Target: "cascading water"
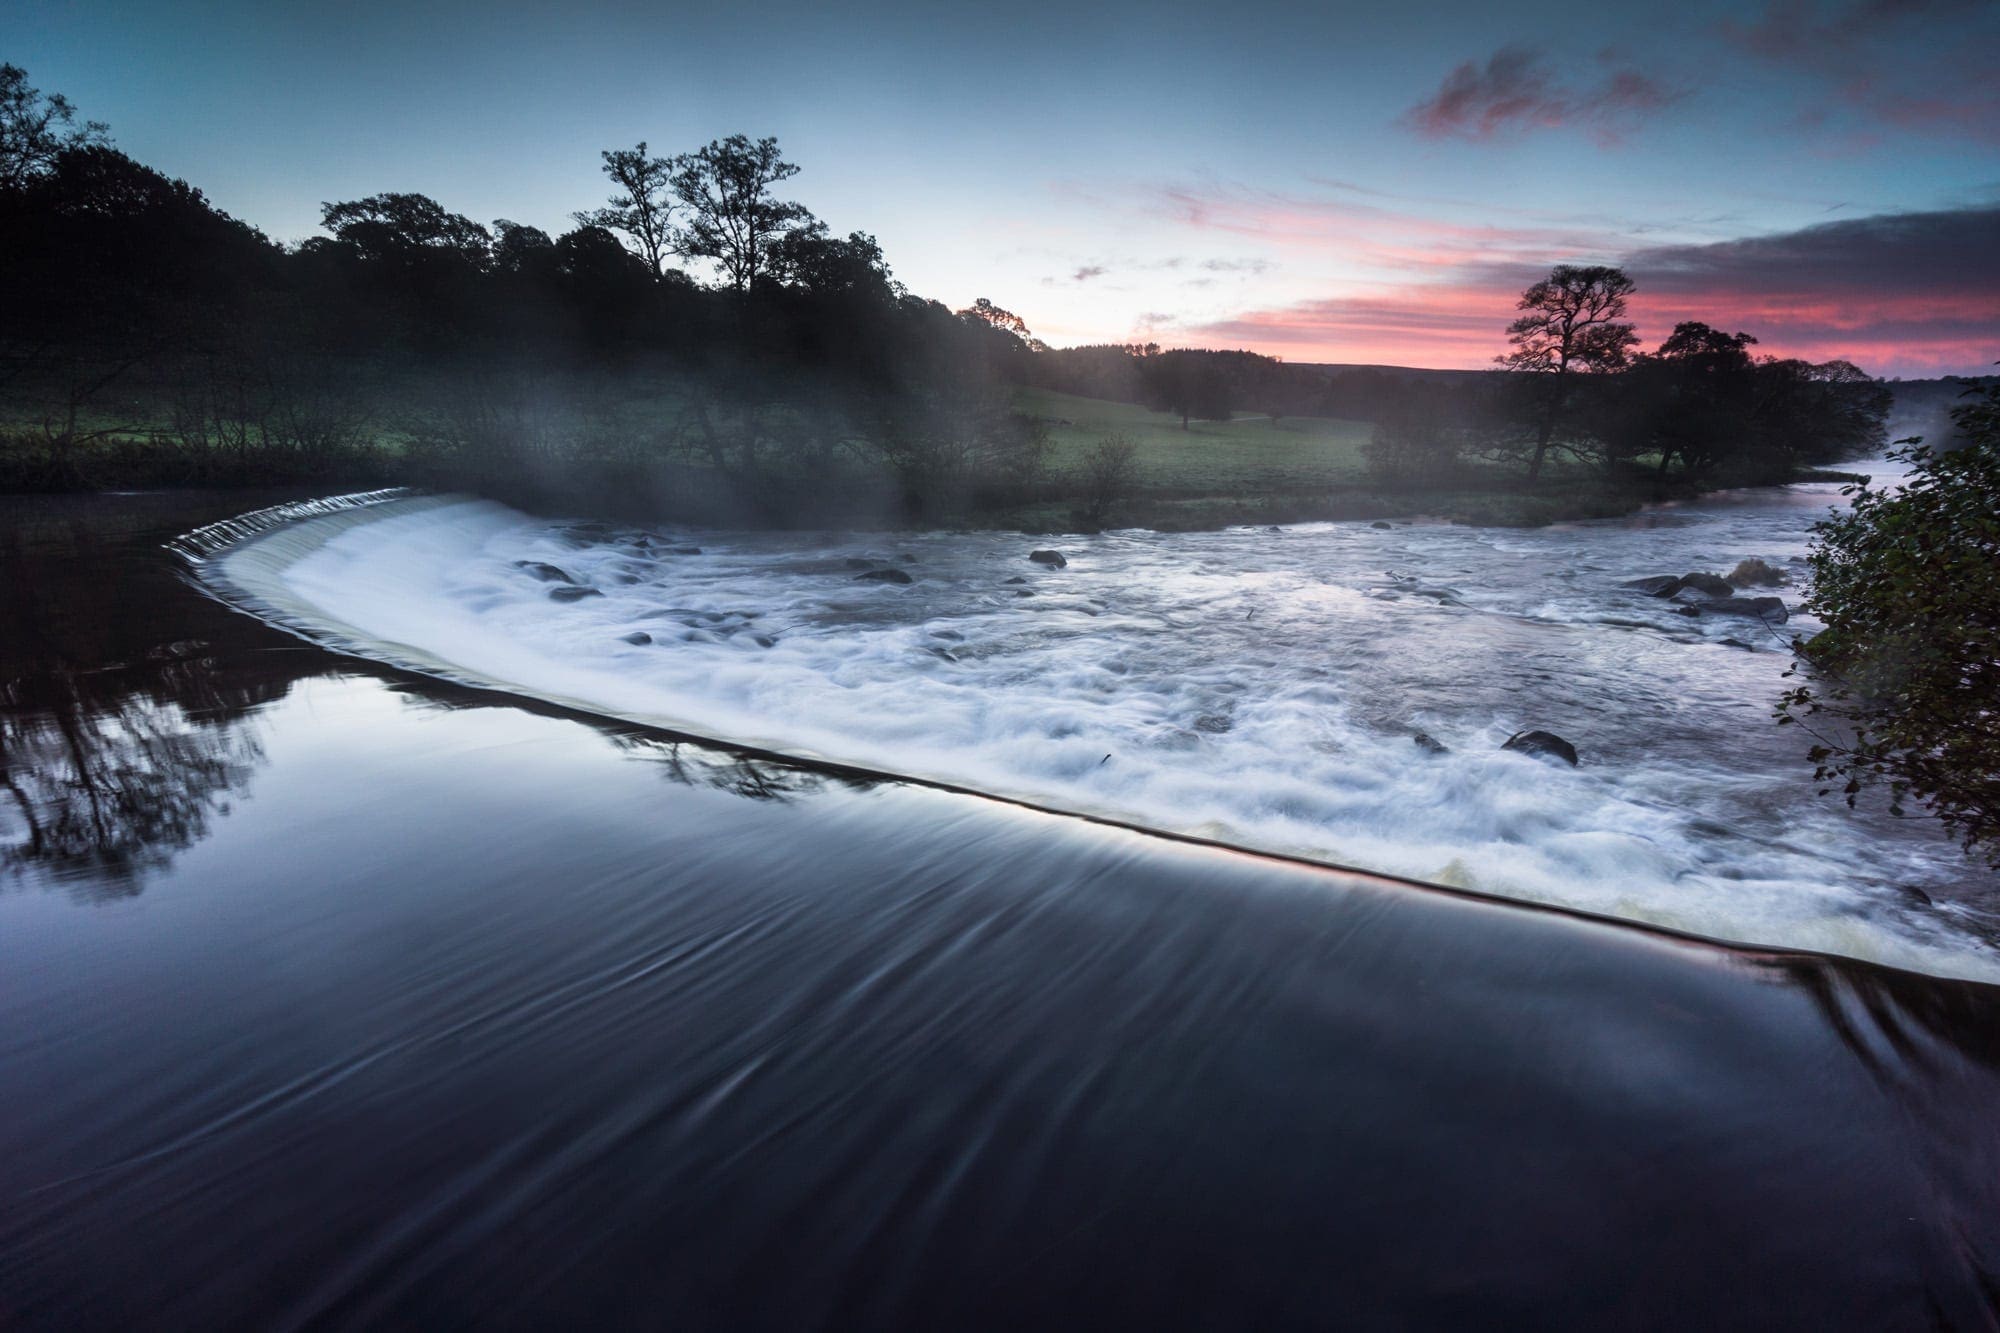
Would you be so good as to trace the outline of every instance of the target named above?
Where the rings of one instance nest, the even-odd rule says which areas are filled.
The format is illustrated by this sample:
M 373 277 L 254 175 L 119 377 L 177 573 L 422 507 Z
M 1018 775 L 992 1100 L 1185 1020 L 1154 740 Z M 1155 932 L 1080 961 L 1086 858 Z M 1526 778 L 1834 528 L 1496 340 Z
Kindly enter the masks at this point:
M 1818 626 L 1704 615 L 1620 586 L 1641 576 L 1725 569 L 1753 556 L 1800 575 L 1809 524 L 1838 498 L 1828 486 L 1729 495 L 1632 519 L 1531 531 L 1335 524 L 1194 534 L 1117 533 L 1061 540 L 1066 569 L 1030 563 L 1031 541 L 1012 534 L 903 534 L 826 538 L 765 534 L 662 534 L 545 522 L 482 500 L 375 495 L 294 521 L 201 562 L 206 576 L 250 608 L 337 647 L 416 669 L 723 740 L 961 785 L 1041 805 L 1750 943 L 1808 948 L 1963 976 L 2000 976 L 1982 879 L 1933 827 L 1817 797 L 1803 753 L 1810 740 L 1770 720 L 1792 636 Z M 1531 726 L 1561 733 L 1583 753 L 1577 769 L 1500 749 L 1509 734 Z

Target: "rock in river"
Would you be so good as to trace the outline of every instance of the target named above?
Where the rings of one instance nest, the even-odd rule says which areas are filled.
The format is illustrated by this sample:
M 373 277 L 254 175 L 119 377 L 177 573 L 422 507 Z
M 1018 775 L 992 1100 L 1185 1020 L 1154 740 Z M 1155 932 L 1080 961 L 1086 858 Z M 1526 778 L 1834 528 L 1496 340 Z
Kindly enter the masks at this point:
M 1574 746 L 1562 738 L 1544 730 L 1532 730 L 1517 733 L 1504 743 L 1503 749 L 1558 758 L 1573 766 L 1578 764 L 1578 756 Z
M 866 581 L 908 585 L 913 582 L 911 576 L 901 569 L 891 568 L 884 568 L 856 575 L 856 581 Z
M 550 588 L 548 595 L 550 599 L 559 602 L 575 602 L 586 598 L 603 596 L 601 590 L 590 587 L 572 585 Z
M 1066 568 L 1068 563 L 1066 558 L 1058 551 L 1051 549 L 1039 549 L 1031 552 L 1027 558 L 1032 562 L 1055 568 Z
M 1758 618 L 1769 623 L 1785 623 L 1789 617 L 1788 608 L 1782 599 L 1774 596 L 1718 599 L 1700 604 L 1696 609 L 1702 616 L 1721 615 Z
M 542 562 L 520 560 L 514 562 L 515 566 L 525 570 L 541 581 L 569 584 L 574 584 L 575 580 L 569 573 L 554 565 Z

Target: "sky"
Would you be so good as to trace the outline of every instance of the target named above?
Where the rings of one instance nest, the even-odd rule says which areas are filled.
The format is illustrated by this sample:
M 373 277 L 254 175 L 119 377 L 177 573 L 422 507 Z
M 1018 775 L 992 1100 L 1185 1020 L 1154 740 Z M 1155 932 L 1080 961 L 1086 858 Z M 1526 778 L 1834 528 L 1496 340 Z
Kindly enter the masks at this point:
M 801 170 L 789 190 L 838 232 L 872 232 L 910 290 L 960 307 L 981 296 L 1020 314 L 1045 341 L 1244 347 L 1294 361 L 1462 367 L 1490 364 L 1521 289 L 1555 263 L 1622 263 L 1639 285 L 1632 311 L 1647 346 L 1688 318 L 1754 334 L 1770 354 L 1850 359 L 1876 375 L 1980 373 L 2000 357 L 2000 0 L 1786 0 L 1582 5 L 1541 0 L 1377 3 L 1021 3 L 473 4 L 9 0 L 0 10 L 0 55 L 110 127 L 117 145 L 285 242 L 315 234 L 322 202 L 416 190 L 482 222 L 505 217 L 557 232 L 605 196 L 598 151 L 646 140 L 656 154 L 686 151 L 725 134 L 775 135 Z

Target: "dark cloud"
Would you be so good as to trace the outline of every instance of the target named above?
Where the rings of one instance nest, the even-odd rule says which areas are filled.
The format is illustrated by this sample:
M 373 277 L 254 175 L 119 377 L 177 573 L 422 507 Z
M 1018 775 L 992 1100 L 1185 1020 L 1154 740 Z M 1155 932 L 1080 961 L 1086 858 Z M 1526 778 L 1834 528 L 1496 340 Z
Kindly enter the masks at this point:
M 1099 265 L 1089 265 L 1076 268 L 1072 274 L 1072 281 L 1080 283 L 1103 275 L 1108 271 L 1106 267 Z
M 1433 96 L 1407 111 L 1403 122 L 1427 137 L 1485 139 L 1504 132 L 1571 127 L 1586 127 L 1602 141 L 1614 140 L 1637 120 L 1681 100 L 1687 93 L 1617 61 L 1615 51 L 1602 54 L 1588 77 L 1565 83 L 1540 54 L 1518 47 L 1504 47 L 1484 62 L 1468 61 L 1453 69 Z
M 1961 133 L 1986 142 L 2000 142 L 2000 81 L 1994 77 L 1995 50 L 2000 48 L 2000 4 L 1982 0 L 1773 0 L 1753 22 L 1725 21 L 1719 27 L 1724 38 L 1749 55 L 1818 82 L 1818 100 L 1801 107 L 1796 122 L 1802 129 L 1826 134 L 1857 133 L 1866 138 L 1883 128 Z
M 2000 341 L 2000 205 L 1952 210 L 1882 215 L 1824 223 L 1793 232 L 1700 245 L 1657 247 L 1628 254 L 1624 265 L 1654 290 L 1671 291 L 1737 287 L 1747 291 L 1785 290 L 1833 297 L 1843 294 L 1893 295 L 1940 305 L 1959 304 L 1968 298 L 1985 306 L 1991 321 L 1986 331 Z

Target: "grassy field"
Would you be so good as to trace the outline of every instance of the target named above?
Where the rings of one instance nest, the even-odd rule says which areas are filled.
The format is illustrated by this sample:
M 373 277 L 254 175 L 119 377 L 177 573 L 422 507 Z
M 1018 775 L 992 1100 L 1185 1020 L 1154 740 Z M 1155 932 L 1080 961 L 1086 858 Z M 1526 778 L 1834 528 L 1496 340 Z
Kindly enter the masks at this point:
M 1346 489 L 1363 483 L 1365 471 L 1360 449 L 1371 431 L 1369 423 L 1319 418 L 1243 418 L 1226 422 L 1194 422 L 1184 431 L 1178 417 L 1130 405 L 1029 388 L 1017 395 L 1016 408 L 1050 423 L 1052 446 L 1049 465 L 1058 473 L 1074 470 L 1097 440 L 1120 433 L 1137 445 L 1139 489 L 1162 495 L 1278 495 Z

